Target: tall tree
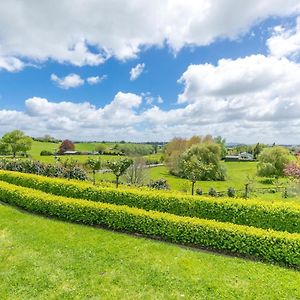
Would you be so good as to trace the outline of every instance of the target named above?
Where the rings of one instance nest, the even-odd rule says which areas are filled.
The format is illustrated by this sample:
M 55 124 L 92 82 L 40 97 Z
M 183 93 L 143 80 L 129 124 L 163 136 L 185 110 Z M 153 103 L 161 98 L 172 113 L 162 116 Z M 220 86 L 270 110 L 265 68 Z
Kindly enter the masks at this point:
M 12 153 L 14 158 L 15 158 L 17 153 L 20 152 L 26 152 L 31 149 L 32 141 L 30 137 L 25 135 L 25 133 L 19 130 L 15 130 L 5 134 L 2 138 L 2 142 L 7 145 L 8 149 L 9 148 Z

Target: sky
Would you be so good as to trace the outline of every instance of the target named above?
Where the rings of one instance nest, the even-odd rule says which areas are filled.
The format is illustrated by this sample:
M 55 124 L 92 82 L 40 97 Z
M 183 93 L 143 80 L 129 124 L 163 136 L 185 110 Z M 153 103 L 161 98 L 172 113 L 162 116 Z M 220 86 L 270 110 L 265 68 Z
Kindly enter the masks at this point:
M 11 130 L 19 129 L 34 137 L 38 137 L 49 134 L 57 138 L 87 141 L 101 140 L 152 141 L 167 141 L 174 137 L 186 137 L 209 134 L 226 138 L 227 142 L 246 143 L 257 143 L 300 144 L 300 0 L 254 0 L 250 1 L 230 0 L 127 0 L 62 0 L 58 1 L 42 0 L 0 0 L 0 136 Z

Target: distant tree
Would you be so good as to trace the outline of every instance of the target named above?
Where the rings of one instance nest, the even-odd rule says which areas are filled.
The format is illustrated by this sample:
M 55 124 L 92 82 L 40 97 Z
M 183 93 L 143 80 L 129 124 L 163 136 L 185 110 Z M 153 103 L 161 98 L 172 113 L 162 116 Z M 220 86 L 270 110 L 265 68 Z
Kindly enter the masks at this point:
M 145 161 L 142 157 L 138 157 L 134 159 L 132 164 L 129 167 L 124 174 L 124 179 L 125 179 L 127 183 L 139 185 L 144 184 L 144 183 L 147 179 L 148 169 L 147 171 L 147 166 Z
M 285 165 L 284 170 L 284 174 L 289 177 L 299 182 L 300 182 L 300 157 L 298 156 L 295 161 L 292 161 Z
M 114 161 L 108 161 L 107 164 L 108 166 L 112 171 L 116 177 L 116 188 L 118 188 L 119 183 L 119 179 L 131 165 L 132 165 L 133 161 L 132 159 L 131 159 L 126 158 L 122 159 Z
M 290 163 L 293 159 L 293 157 L 290 153 L 288 149 L 283 147 L 277 146 L 273 146 L 269 148 L 264 148 L 263 150 L 258 157 L 257 173 L 259 176 L 270 177 L 277 177 L 284 176 L 284 169 L 286 165 Z
M 207 143 L 205 144 L 198 144 L 193 146 L 181 155 L 179 161 L 179 171 L 181 176 L 190 180 L 192 184 L 192 196 L 194 193 L 194 187 L 196 182 L 202 180 L 225 180 L 225 169 L 221 166 L 220 162 L 221 154 L 220 146 L 215 143 Z
M 100 153 L 98 154 L 102 154 L 107 150 L 107 146 L 105 144 L 101 143 L 102 144 L 97 144 L 96 148 L 94 149 L 98 152 Z
M 75 150 L 75 146 L 73 142 L 67 139 L 63 141 L 59 147 L 59 154 L 64 154 L 64 152 L 69 151 L 73 151 Z
M 253 151 L 253 155 L 254 159 L 257 159 L 259 154 L 261 153 L 263 146 L 259 144 L 261 143 L 258 143 L 254 146 Z
M 2 143 L 6 144 L 7 145 L 2 147 L 8 147 L 14 158 L 15 158 L 17 153 L 20 152 L 26 152 L 31 149 L 32 141 L 31 137 L 25 135 L 23 131 L 17 130 L 15 130 L 5 134 L 2 138 Z
M 93 183 L 95 186 L 96 180 L 96 172 L 100 170 L 101 168 L 101 161 L 98 157 L 98 159 L 93 159 L 91 158 L 87 160 L 86 165 L 88 168 L 92 170 L 93 176 Z
M 225 158 L 225 157 L 227 154 L 226 139 L 225 139 L 220 136 L 218 136 L 214 138 L 214 142 L 220 145 L 221 153 L 221 158 Z

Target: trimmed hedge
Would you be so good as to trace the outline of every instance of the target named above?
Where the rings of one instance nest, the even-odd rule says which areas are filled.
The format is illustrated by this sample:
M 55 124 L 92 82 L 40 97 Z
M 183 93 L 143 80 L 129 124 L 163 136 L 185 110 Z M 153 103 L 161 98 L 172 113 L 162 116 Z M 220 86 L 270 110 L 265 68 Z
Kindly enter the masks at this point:
M 300 233 L 300 205 L 295 203 L 273 202 L 254 200 L 223 198 L 195 197 L 182 196 L 166 192 L 144 191 L 132 188 L 126 190 L 111 188 L 103 188 L 95 187 L 87 183 L 75 181 L 70 181 L 62 179 L 50 178 L 34 175 L 0 170 L 0 179 L 7 182 L 18 185 L 36 189 L 57 195 L 68 197 L 85 199 L 94 201 L 124 205 L 140 208 L 147 210 L 154 210 L 184 216 L 203 218 L 244 225 L 254 226 L 259 228 Z
M 98 203 L 90 201 L 69 198 L 47 194 L 43 192 L 27 188 L 17 186 L 4 182 L 0 182 L 0 200 L 7 203 L 20 207 L 29 211 L 69 221 L 82 223 L 90 225 L 101 225 L 112 229 L 138 233 L 150 236 L 155 236 L 167 241 L 184 244 L 191 244 L 203 247 L 232 252 L 260 258 L 270 262 L 277 262 L 298 267 L 300 267 L 300 234 L 295 234 L 260 229 L 246 226 L 227 223 L 221 223 L 216 221 L 179 216 L 161 212 L 147 211 L 141 209 L 104 203 Z

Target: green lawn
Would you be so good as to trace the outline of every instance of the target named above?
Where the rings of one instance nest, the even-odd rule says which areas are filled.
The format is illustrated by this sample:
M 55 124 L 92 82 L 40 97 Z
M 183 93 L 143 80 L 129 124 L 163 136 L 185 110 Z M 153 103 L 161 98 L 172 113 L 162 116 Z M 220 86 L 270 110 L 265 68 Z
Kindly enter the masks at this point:
M 128 299 L 300 299 L 300 272 L 267 264 L 190 249 L 173 245 L 80 225 L 66 223 L 28 214 L 7 206 L 0 205 L 0 299 Z

